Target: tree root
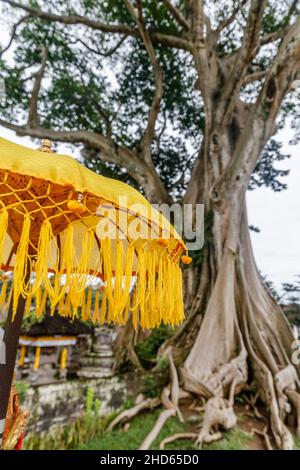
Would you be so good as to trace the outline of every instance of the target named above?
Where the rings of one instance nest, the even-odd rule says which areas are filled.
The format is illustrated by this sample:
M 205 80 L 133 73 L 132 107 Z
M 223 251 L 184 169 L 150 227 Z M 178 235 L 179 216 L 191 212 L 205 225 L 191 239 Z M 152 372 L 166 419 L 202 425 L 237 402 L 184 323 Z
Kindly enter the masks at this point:
M 148 434 L 139 448 L 139 450 L 148 450 L 155 439 L 158 435 L 166 421 L 172 416 L 176 416 L 176 410 L 173 406 L 173 408 L 162 411 L 157 420 L 153 428 L 149 434 Z
M 180 421 L 184 422 L 182 414 L 179 407 L 180 391 L 178 376 L 176 368 L 174 363 L 171 346 L 165 352 L 166 357 L 168 357 L 170 366 L 170 370 L 171 382 L 170 387 L 165 387 L 161 395 L 161 402 L 165 408 L 161 413 L 156 422 L 152 430 L 146 437 L 138 450 L 148 450 L 152 443 L 155 439 L 159 433 L 166 421 L 171 417 L 177 415 Z
M 277 449 L 293 449 L 293 438 L 285 423 L 288 414 L 292 412 L 297 416 L 297 430 L 300 434 L 300 384 L 296 367 L 292 362 L 292 344 L 294 339 L 289 325 L 282 311 L 271 296 L 263 283 L 255 263 L 250 242 L 246 209 L 243 207 L 243 215 L 237 231 L 229 241 L 219 261 L 216 278 L 197 337 L 190 352 L 181 369 L 181 376 L 185 389 L 197 395 L 205 396 L 208 400 L 207 407 L 214 396 L 223 399 L 228 395 L 228 389 L 235 379 L 238 389 L 244 388 L 250 379 L 254 382 L 260 399 L 265 405 L 269 415 L 270 431 L 273 435 Z M 205 426 L 200 434 L 199 443 L 207 436 L 211 435 L 211 430 Z M 255 405 L 258 394 L 250 404 L 257 418 L 263 419 Z
M 299 438 L 300 436 L 300 395 L 294 390 L 287 389 L 285 392 L 296 411 L 297 419 L 297 424 L 296 433 Z
M 158 398 L 149 398 L 138 403 L 133 407 L 127 410 L 125 410 L 121 413 L 112 421 L 107 429 L 108 431 L 112 431 L 118 424 L 128 421 L 141 412 L 147 409 L 152 409 L 158 406 L 161 402 L 162 401 Z
M 214 441 L 222 438 L 221 432 L 219 432 L 219 428 L 226 430 L 233 428 L 237 424 L 237 419 L 233 409 L 233 404 L 228 400 L 224 399 L 220 397 L 213 397 L 207 401 L 204 413 L 203 420 L 203 424 L 200 432 L 198 436 L 196 441 L 196 445 L 201 448 L 203 443 L 210 443 Z
M 196 440 L 196 439 L 198 435 L 197 433 L 179 433 L 169 436 L 161 441 L 160 445 L 160 449 L 163 450 L 165 448 L 165 444 L 166 445 L 180 439 L 187 439 Z
M 267 450 L 273 450 L 273 448 L 271 444 L 270 439 L 268 435 L 268 427 L 265 427 L 263 431 L 259 430 L 255 428 L 252 428 L 251 433 L 254 434 L 254 433 L 259 435 L 263 437 L 264 439 L 265 445 Z

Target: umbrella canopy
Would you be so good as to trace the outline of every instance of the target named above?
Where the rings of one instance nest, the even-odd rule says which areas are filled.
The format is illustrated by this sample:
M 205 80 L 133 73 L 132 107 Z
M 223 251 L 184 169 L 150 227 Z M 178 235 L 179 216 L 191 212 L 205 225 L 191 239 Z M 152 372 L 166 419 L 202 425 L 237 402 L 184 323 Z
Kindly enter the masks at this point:
M 50 304 L 52 313 L 57 310 L 74 318 L 80 315 L 85 319 L 90 316 L 94 321 L 124 324 L 131 312 L 134 324 L 147 328 L 158 326 L 162 322 L 169 324 L 179 324 L 183 319 L 182 282 L 180 264 L 181 255 L 186 248 L 183 242 L 169 222 L 137 191 L 125 183 L 98 175 L 79 164 L 74 158 L 33 150 L 0 138 L 0 261 L 2 271 L 13 271 L 13 316 L 16 312 L 20 296 L 26 298 L 27 310 L 33 301 L 37 312 L 42 311 L 47 300 Z M 87 285 L 96 277 L 102 280 L 102 288 L 95 291 L 87 290 Z M 5 290 L 0 297 L 6 301 L 9 294 Z M 31 282 L 27 282 L 29 271 L 34 273 Z

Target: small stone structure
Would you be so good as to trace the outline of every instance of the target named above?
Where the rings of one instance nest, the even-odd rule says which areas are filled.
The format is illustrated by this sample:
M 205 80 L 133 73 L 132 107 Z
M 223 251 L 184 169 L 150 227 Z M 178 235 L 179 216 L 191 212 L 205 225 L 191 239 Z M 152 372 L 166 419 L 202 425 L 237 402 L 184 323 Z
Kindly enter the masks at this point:
M 38 369 L 33 347 L 31 347 L 21 362 L 23 366 L 17 368 L 17 379 L 29 384 L 26 390 L 25 400 L 21 407 L 30 411 L 28 431 L 36 433 L 47 432 L 50 428 L 60 425 L 66 425 L 83 414 L 86 408 L 86 398 L 89 390 L 93 391 L 94 399 L 98 399 L 101 404 L 99 411 L 100 416 L 107 415 L 121 408 L 127 397 L 127 383 L 114 374 L 114 360 L 112 347 L 115 335 L 114 330 L 107 327 L 93 328 L 89 329 L 78 321 L 70 323 L 68 319 L 52 317 L 50 321 L 47 315 L 42 323 L 33 326 L 26 334 L 30 334 L 31 341 L 37 341 L 41 335 L 48 335 L 47 346 L 52 346 L 52 341 L 59 341 L 63 335 L 74 335 L 74 344 L 68 346 L 68 352 L 63 369 L 60 360 L 62 348 L 52 347 L 40 349 Z M 59 368 L 65 371 L 64 378 L 58 373 L 57 364 L 60 364 Z
M 117 375 L 113 377 L 85 380 L 73 380 L 48 384 L 34 385 L 27 388 L 25 401 L 22 405 L 23 408 L 30 410 L 30 415 L 28 431 L 37 433 L 49 431 L 51 427 L 59 425 L 66 425 L 78 417 L 85 412 L 86 400 L 87 393 L 89 389 L 93 390 L 95 399 L 99 399 L 101 404 L 99 412 L 100 416 L 104 416 L 120 409 L 124 403 L 127 397 L 127 387 L 125 382 L 121 380 Z
M 80 358 L 85 354 L 91 350 L 93 338 L 93 327 L 87 325 L 77 320 L 71 321 L 67 318 L 61 317 L 57 315 L 52 317 L 47 313 L 42 321 L 34 324 L 28 329 L 22 331 L 16 371 L 17 379 L 23 381 L 36 384 L 45 384 L 68 379 L 76 378 L 76 374 L 79 367 Z
M 114 362 L 112 345 L 113 343 L 115 334 L 113 330 L 105 327 L 94 328 L 93 338 L 93 342 L 91 351 L 85 353 L 79 360 L 80 368 L 77 372 L 78 377 L 87 379 L 90 378 L 112 377 L 114 373 Z

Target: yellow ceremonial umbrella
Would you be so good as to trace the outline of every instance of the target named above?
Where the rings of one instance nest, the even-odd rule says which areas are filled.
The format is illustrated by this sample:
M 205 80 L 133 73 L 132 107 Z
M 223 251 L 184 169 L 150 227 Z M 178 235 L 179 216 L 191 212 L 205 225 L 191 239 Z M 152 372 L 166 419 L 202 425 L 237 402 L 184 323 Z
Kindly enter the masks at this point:
M 37 313 L 42 311 L 46 301 L 50 303 L 52 315 L 56 310 L 73 318 L 80 316 L 84 319 L 90 318 L 97 323 L 109 322 L 125 324 L 130 312 L 134 326 L 140 324 L 142 328 L 156 327 L 162 322 L 173 325 L 180 323 L 184 319 L 180 262 L 190 262 L 190 257 L 181 254 L 186 250 L 184 243 L 167 220 L 137 191 L 124 183 L 98 175 L 79 164 L 74 158 L 51 153 L 51 146 L 47 140 L 40 150 L 33 150 L 0 138 L 0 261 L 2 271 L 13 271 L 11 300 L 3 339 L 6 351 L 6 364 L 0 364 L 0 435 L 3 430 L 23 314 L 34 302 Z M 102 279 L 101 296 L 99 289 L 93 297 L 87 287 L 94 278 Z M 4 281 L 0 298 L 6 303 L 10 294 Z

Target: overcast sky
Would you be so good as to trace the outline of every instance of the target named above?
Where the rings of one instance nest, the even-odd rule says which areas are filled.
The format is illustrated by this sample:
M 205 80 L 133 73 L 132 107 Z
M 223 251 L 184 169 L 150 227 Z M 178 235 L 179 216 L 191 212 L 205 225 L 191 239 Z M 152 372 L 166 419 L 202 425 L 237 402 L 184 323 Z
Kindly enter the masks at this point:
M 278 168 L 290 169 L 290 173 L 284 180 L 288 186 L 287 190 L 275 194 L 271 189 L 262 188 L 249 192 L 247 197 L 249 214 L 249 223 L 258 226 L 262 231 L 257 234 L 252 232 L 252 239 L 256 258 L 258 266 L 263 273 L 279 287 L 282 282 L 293 282 L 295 279 L 295 275 L 300 274 L 300 144 L 296 145 L 289 145 L 289 142 L 293 135 L 293 131 L 287 128 L 276 136 L 276 140 L 284 142 L 283 153 L 291 154 L 291 158 L 276 164 Z

